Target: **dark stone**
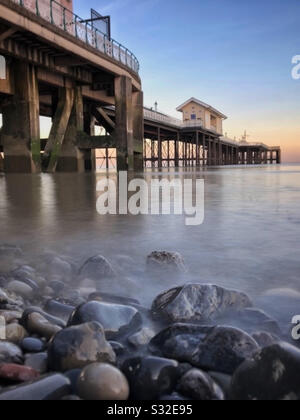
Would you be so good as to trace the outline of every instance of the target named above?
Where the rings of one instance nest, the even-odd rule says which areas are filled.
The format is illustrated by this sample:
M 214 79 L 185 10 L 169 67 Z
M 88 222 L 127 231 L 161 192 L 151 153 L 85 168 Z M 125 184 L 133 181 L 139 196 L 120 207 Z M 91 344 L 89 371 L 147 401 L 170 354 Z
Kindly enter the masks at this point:
M 69 395 L 67 396 L 66 396 L 62 398 L 61 397 L 61 401 L 83 401 L 76 395 Z
M 142 324 L 142 318 L 138 311 L 135 308 L 128 306 L 92 301 L 82 305 L 74 311 L 70 318 L 68 325 L 79 325 L 86 322 L 96 321 L 100 323 L 104 328 L 107 339 L 115 340 L 128 333 L 135 332 Z
M 48 353 L 49 366 L 51 370 L 63 372 L 74 369 L 80 369 L 94 362 L 100 362 L 115 363 L 116 359 L 116 356 L 110 344 L 106 341 L 104 331 L 101 325 L 95 321 L 77 326 L 70 327 L 58 332 L 49 344 Z
M 71 386 L 71 390 L 72 394 L 78 394 L 77 386 L 78 380 L 82 371 L 82 369 L 75 369 L 65 372 L 65 376 L 70 380 Z
M 155 400 L 162 396 L 170 393 L 174 390 L 178 377 L 178 364 L 176 361 L 167 359 L 149 356 L 144 358 L 140 357 L 129 359 L 123 363 L 122 370 L 130 383 L 131 397 L 135 400 Z
M 214 285 L 192 284 L 188 284 L 184 286 L 172 289 L 159 295 L 154 301 L 152 307 L 152 313 L 154 318 L 163 319 L 169 322 L 205 322 L 217 319 L 228 313 L 252 306 L 250 299 L 245 294 L 238 292 L 224 289 Z
M 42 353 L 45 348 L 45 344 L 41 340 L 34 338 L 29 337 L 24 339 L 23 339 L 21 343 L 21 347 L 25 353 Z
M 177 273 L 186 273 L 187 271 L 183 257 L 178 253 L 174 252 L 160 251 L 153 251 L 147 258 L 147 265 L 148 269 L 156 271 L 167 271 Z
M 22 351 L 19 347 L 14 344 L 4 341 L 0 341 L 0 363 L 6 363 L 21 364 L 23 361 L 23 355 Z
M 118 357 L 126 354 L 126 349 L 121 343 L 113 341 L 109 341 L 109 343 L 111 346 L 113 350 Z
M 224 373 L 231 374 L 246 360 L 251 358 L 254 352 L 258 350 L 258 345 L 252 337 L 246 333 L 240 330 L 228 327 L 203 327 L 195 325 L 175 324 L 158 334 L 151 342 L 149 347 L 151 351 L 157 354 L 161 353 L 165 357 L 174 359 L 180 362 L 187 362 L 196 367 L 206 370 L 211 370 Z
M 79 275 L 82 277 L 88 278 L 96 280 L 100 280 L 115 277 L 115 273 L 111 265 L 106 258 L 100 255 L 96 255 L 96 256 L 89 258 L 82 266 L 79 271 Z
M 218 384 L 223 391 L 225 396 L 226 396 L 226 399 L 229 399 L 231 385 L 232 377 L 231 375 L 223 374 L 224 373 L 210 371 L 209 373 L 208 371 L 209 376 L 214 380 L 216 384 Z
M 60 327 L 63 328 L 66 326 L 66 323 L 61 319 L 51 315 L 42 310 L 41 308 L 31 306 L 33 307 L 30 307 L 26 308 L 20 321 L 20 323 L 26 330 L 27 328 L 28 330 L 27 325 L 28 316 L 33 313 L 37 313 L 43 316 L 48 322 L 52 324 Z
M 237 400 L 300 400 L 300 350 L 289 344 L 282 342 L 263 349 L 255 355 L 254 359 L 244 362 L 235 373 L 232 380 L 231 394 L 231 398 Z
M 13 387 L 6 389 L 0 393 L 0 401 L 40 401 L 59 400 L 65 396 L 70 394 L 70 383 L 69 379 L 64 376 L 60 374 L 56 374 L 52 375 L 46 376 L 33 382 L 26 383 L 23 385 L 17 387 Z
M 178 391 L 182 394 L 195 400 L 207 401 L 216 400 L 225 400 L 224 394 L 221 388 L 213 381 L 211 377 L 202 371 L 198 369 L 192 369 L 183 376 L 179 382 L 178 387 Z
M 75 308 L 74 306 L 69 305 L 53 300 L 48 300 L 46 303 L 45 307 L 45 311 L 52 315 L 65 320 L 68 320 Z

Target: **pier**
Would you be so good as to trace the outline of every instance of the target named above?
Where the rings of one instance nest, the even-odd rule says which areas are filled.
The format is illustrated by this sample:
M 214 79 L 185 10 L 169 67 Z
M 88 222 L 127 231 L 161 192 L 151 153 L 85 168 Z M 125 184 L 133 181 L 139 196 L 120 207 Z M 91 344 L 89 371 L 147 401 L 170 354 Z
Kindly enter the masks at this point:
M 96 149 L 104 150 L 107 169 L 110 150 L 114 149 L 117 169 L 142 171 L 144 167 L 196 167 L 201 166 L 281 164 L 281 147 L 270 147 L 262 143 L 241 143 L 223 136 L 222 122 L 227 117 L 210 106 L 193 98 L 177 109 L 183 113 L 183 120 L 178 119 L 144 106 L 142 85 L 139 73 L 139 63 L 135 55 L 120 43 L 111 38 L 110 30 L 106 33 L 98 29 L 91 20 L 84 20 L 72 12 L 72 0 L 0 0 L 0 108 L 3 124 L 0 134 L 0 171 L 36 173 L 41 172 L 82 172 L 95 170 Z M 52 121 L 51 131 L 47 140 L 40 137 L 40 116 L 50 117 Z M 102 128 L 101 135 L 95 135 L 97 126 Z

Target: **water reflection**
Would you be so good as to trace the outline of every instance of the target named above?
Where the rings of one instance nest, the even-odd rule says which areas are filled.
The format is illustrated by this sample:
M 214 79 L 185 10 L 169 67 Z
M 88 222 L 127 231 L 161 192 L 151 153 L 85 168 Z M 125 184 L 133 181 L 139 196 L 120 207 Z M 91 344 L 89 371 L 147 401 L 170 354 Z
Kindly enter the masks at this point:
M 210 282 L 243 290 L 253 295 L 275 287 L 291 287 L 300 290 L 299 276 L 300 270 L 300 166 L 282 166 L 258 168 L 227 168 L 207 170 L 197 174 L 195 170 L 175 172 L 180 177 L 200 176 L 205 179 L 205 223 L 198 227 L 187 227 L 184 222 L 185 216 L 100 216 L 96 211 L 96 183 L 104 174 L 87 174 L 83 175 L 65 174 L 32 176 L 28 175 L 0 176 L 0 203 L 1 241 L 23 245 L 29 253 L 37 253 L 44 249 L 51 249 L 71 256 L 80 261 L 99 252 L 118 264 L 122 259 L 127 261 L 125 277 L 135 276 L 134 285 L 138 282 L 141 291 L 156 279 L 146 279 L 143 275 L 145 256 L 155 249 L 177 250 L 183 254 L 191 271 L 184 281 Z M 167 278 L 158 285 L 161 290 L 173 285 L 173 280 Z M 147 173 L 146 178 L 152 175 Z

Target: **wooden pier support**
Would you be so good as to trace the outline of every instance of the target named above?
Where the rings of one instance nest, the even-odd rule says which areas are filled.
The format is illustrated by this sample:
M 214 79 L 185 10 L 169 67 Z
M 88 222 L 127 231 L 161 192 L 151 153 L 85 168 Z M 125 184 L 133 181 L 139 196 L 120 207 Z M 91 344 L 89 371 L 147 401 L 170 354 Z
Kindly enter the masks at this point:
M 3 123 L 1 134 L 4 154 L 4 172 L 32 173 L 41 171 L 40 152 L 40 135 L 39 112 L 39 95 L 36 68 L 32 65 L 16 60 L 10 64 L 10 75 L 14 88 L 14 95 L 6 98 L 2 105 Z
M 143 150 L 144 128 L 144 117 L 143 104 L 144 96 L 142 91 L 132 93 L 133 111 L 133 136 L 134 170 L 137 171 L 143 171 L 144 162 L 143 161 Z
M 134 170 L 134 154 L 133 131 L 133 117 L 132 94 L 132 82 L 130 78 L 125 76 L 121 76 L 115 78 L 115 112 L 116 124 L 115 135 L 117 147 L 117 166 L 119 171 Z

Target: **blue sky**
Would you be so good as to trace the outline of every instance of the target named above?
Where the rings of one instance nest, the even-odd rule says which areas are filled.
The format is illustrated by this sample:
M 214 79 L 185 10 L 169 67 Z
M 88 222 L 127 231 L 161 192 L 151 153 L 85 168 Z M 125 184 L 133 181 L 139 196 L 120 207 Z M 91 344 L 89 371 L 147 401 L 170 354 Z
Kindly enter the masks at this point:
M 139 59 L 141 66 L 141 74 L 145 96 L 145 104 L 152 106 L 158 100 L 160 110 L 176 115 L 175 108 L 190 97 L 194 96 L 218 108 L 230 118 L 225 124 L 225 129 L 231 137 L 240 136 L 245 128 L 254 140 L 286 146 L 285 152 L 291 161 L 296 152 L 300 162 L 299 124 L 300 106 L 300 80 L 296 81 L 291 78 L 292 57 L 300 53 L 300 0 L 294 0 L 164 0 L 74 0 L 74 10 L 83 17 L 88 17 L 92 6 L 101 13 L 112 15 L 112 36 L 133 51 Z

